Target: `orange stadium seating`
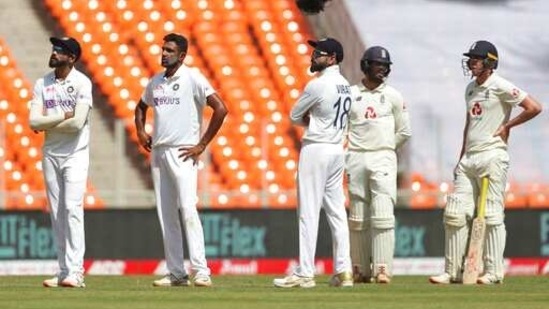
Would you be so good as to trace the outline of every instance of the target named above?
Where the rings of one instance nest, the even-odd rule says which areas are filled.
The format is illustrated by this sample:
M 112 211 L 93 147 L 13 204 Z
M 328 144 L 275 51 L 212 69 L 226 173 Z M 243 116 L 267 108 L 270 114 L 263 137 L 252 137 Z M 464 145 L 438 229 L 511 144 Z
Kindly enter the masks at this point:
M 104 1 L 94 0 L 45 0 L 46 7 L 67 35 L 75 37 L 82 43 L 83 51 L 82 59 L 96 84 L 114 110 L 114 116 L 124 121 L 129 137 L 144 157 L 149 155 L 138 146 L 133 121 L 134 109 L 150 76 L 162 70 L 159 61 L 163 36 L 170 32 L 182 32 L 189 40 L 190 44 L 185 63 L 200 70 L 212 83 L 226 102 L 230 113 L 217 137 L 210 145 L 211 156 L 200 163 L 199 190 L 206 193 L 201 194 L 201 207 L 232 208 L 236 207 L 257 208 L 267 207 L 284 208 L 296 206 L 295 181 L 298 153 L 298 140 L 303 131 L 290 125 L 287 115 L 300 92 L 311 77 L 308 73 L 310 49 L 305 41 L 313 36 L 293 0 L 266 1 L 262 0 L 145 0 L 141 1 L 121 0 Z M 42 205 L 44 201 L 30 200 L 25 192 L 44 189 L 40 174 L 39 146 L 42 136 L 33 134 L 25 124 L 30 86 L 15 67 L 15 62 L 4 47 L 0 55 L 0 118 L 6 123 L 7 143 L 21 145 L 15 149 L 1 144 L 0 153 L 7 178 L 4 186 L 23 192 L 9 205 Z M 407 192 L 405 203 L 416 210 L 444 207 L 448 185 L 428 182 L 419 174 L 412 174 L 402 188 Z M 506 195 L 506 207 L 549 207 L 549 190 L 545 185 L 536 184 L 520 187 L 511 182 Z M 98 205 L 103 203 L 92 193 L 88 199 Z M 148 116 L 147 129 L 152 128 L 152 117 Z
M 300 13 L 292 0 L 270 2 L 254 0 L 244 1 L 221 0 L 179 1 L 101 1 L 47 0 L 46 5 L 66 33 L 83 42 L 83 60 L 101 90 L 107 97 L 117 116 L 125 121 L 130 137 L 136 142 L 133 111 L 147 81 L 152 74 L 161 70 L 159 65 L 162 37 L 168 32 L 179 32 L 187 36 L 191 42 L 186 64 L 200 69 L 216 87 L 228 105 L 230 114 L 218 136 L 211 146 L 211 166 L 207 165 L 209 200 L 202 203 L 217 207 L 263 207 L 269 205 L 276 207 L 295 207 L 294 182 L 297 158 L 295 138 L 300 133 L 292 128 L 286 116 L 292 104 L 308 80 L 309 50 L 304 42 L 310 35 Z M 260 198 L 261 192 L 267 192 L 267 198 Z
M 41 153 L 40 149 L 44 135 L 32 132 L 27 123 L 28 115 L 28 102 L 32 96 L 32 88 L 29 81 L 24 77 L 18 68 L 14 59 L 10 52 L 6 43 L 0 38 L 0 124 L 4 139 L 0 145 L 0 159 L 3 177 L 0 181 L 1 186 L 7 193 L 4 202 L 6 209 L 45 209 L 47 204 L 44 194 L 44 184 L 41 169 Z M 104 206 L 100 199 L 89 193 L 85 200 L 86 209 L 95 208 L 100 208 Z

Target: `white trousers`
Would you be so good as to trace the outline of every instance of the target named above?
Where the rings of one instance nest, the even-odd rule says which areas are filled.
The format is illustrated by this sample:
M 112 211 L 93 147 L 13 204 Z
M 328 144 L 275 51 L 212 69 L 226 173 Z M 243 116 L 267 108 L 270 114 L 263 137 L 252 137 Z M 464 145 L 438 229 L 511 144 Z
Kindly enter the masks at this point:
M 178 147 L 155 147 L 152 152 L 151 168 L 158 214 L 161 227 L 167 268 L 170 273 L 179 278 L 187 275 L 184 265 L 183 228 L 185 232 L 193 275 L 210 275 L 205 256 L 205 248 L 203 230 L 196 206 L 198 201 L 197 194 L 197 168 L 190 159 L 184 162 L 179 157 Z
M 48 202 L 50 209 L 50 216 L 57 246 L 57 257 L 60 270 L 57 276 L 64 278 L 70 275 L 82 275 L 84 271 L 83 262 L 85 251 L 84 217 L 83 202 L 86 189 L 89 163 L 89 151 L 86 149 L 72 154 L 67 157 L 59 157 L 44 155 L 42 165 Z
M 298 209 L 299 231 L 299 265 L 294 274 L 306 277 L 314 277 L 315 271 L 314 263 L 318 233 L 320 210 L 324 208 L 331 232 L 333 248 L 334 273 L 351 272 L 349 236 L 347 217 L 345 209 L 345 200 L 343 188 L 344 156 L 342 145 L 330 144 L 304 144 L 301 148 L 298 167 Z
M 353 264 L 362 270 L 363 275 L 370 276 L 370 260 L 373 265 L 373 276 L 377 275 L 382 267 L 387 275 L 391 276 L 394 252 L 395 234 L 394 230 L 395 224 L 394 209 L 397 193 L 397 156 L 393 150 L 381 150 L 364 152 L 348 151 L 346 158 L 346 165 L 349 185 L 348 186 L 350 202 L 349 220 L 351 228 L 351 253 Z M 369 239 L 353 239 L 365 237 Z
M 487 197 L 485 218 L 487 227 L 486 231 L 485 248 L 483 256 L 484 264 L 484 271 L 496 275 L 499 279 L 503 279 L 504 273 L 504 252 L 506 240 L 506 232 L 504 218 L 505 189 L 509 164 L 509 155 L 504 149 L 494 149 L 477 153 L 471 153 L 465 154 L 459 163 L 454 182 L 454 192 L 449 195 L 444 215 L 445 231 L 445 271 L 455 278 L 459 278 L 462 270 L 461 266 L 466 247 L 467 236 L 469 229 L 469 222 L 473 217 L 480 190 L 481 177 L 489 176 L 489 184 Z

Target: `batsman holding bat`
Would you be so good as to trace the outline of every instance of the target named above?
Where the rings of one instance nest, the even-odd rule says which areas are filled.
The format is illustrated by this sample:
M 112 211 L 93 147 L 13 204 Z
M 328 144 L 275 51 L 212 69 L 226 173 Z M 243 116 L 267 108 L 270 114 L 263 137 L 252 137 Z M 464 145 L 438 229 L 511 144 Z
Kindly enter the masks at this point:
M 355 282 L 366 282 L 389 283 L 392 272 L 395 238 L 395 224 L 394 209 L 397 193 L 397 157 L 396 150 L 404 144 L 411 136 L 411 128 L 409 118 L 402 95 L 394 88 L 385 83 L 392 64 L 388 50 L 380 46 L 373 46 L 366 50 L 359 64 L 364 75 L 360 84 L 351 87 L 354 100 L 349 117 L 348 134 L 348 146 L 346 156 L 346 163 L 350 204 L 349 221 L 351 254 Z
M 464 55 L 463 67 L 466 74 L 474 78 L 466 88 L 465 95 L 467 114 L 462 147 L 459 162 L 454 171 L 454 192 L 448 196 L 447 203 L 444 214 L 445 236 L 445 273 L 430 277 L 430 282 L 439 284 L 458 283 L 462 281 L 463 265 L 469 231 L 469 222 L 473 216 L 476 201 L 480 192 L 482 178 L 488 175 L 488 185 L 484 218 L 486 227 L 483 252 L 484 272 L 476 281 L 480 284 L 489 284 L 502 283 L 504 276 L 504 261 L 503 256 L 506 239 L 506 231 L 504 221 L 504 197 L 509 161 L 507 150 L 507 144 L 511 128 L 521 124 L 531 119 L 541 112 L 542 107 L 535 99 L 513 84 L 495 73 L 499 60 L 498 53 L 495 46 L 487 41 L 476 41 Z M 512 108 L 518 105 L 524 110 L 515 117 L 510 119 Z

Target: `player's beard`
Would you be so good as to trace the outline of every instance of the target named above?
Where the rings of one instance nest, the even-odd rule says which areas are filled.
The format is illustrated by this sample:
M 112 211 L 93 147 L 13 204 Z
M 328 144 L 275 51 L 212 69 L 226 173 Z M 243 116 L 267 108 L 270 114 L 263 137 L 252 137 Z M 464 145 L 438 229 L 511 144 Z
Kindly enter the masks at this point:
M 64 66 L 68 64 L 68 61 L 63 61 L 58 59 L 54 57 L 50 57 L 48 65 L 51 68 L 56 68 Z
M 323 63 L 320 63 L 312 61 L 309 69 L 311 73 L 319 72 L 327 68 L 327 64 Z

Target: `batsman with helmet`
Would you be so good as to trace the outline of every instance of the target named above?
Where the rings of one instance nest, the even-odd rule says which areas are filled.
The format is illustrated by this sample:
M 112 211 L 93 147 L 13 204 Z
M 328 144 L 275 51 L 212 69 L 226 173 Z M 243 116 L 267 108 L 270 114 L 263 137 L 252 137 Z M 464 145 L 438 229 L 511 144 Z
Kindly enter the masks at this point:
M 496 73 L 499 61 L 498 51 L 492 43 L 482 40 L 474 43 L 464 55 L 463 67 L 465 75 L 471 75 L 473 79 L 466 87 L 465 96 L 467 112 L 460 159 L 454 171 L 454 192 L 448 196 L 444 214 L 445 236 L 445 272 L 440 275 L 430 277 L 430 282 L 439 284 L 458 283 L 462 281 L 463 262 L 468 238 L 470 223 L 480 191 L 482 177 L 488 176 L 489 183 L 485 211 L 486 233 L 483 252 L 484 272 L 477 280 L 477 284 L 489 284 L 502 283 L 504 276 L 504 251 L 506 240 L 506 232 L 504 220 L 504 202 L 509 162 L 507 147 L 510 129 L 531 119 L 541 112 L 542 107 L 533 97 Z M 511 110 L 518 105 L 524 110 L 511 120 Z
M 395 225 L 394 208 L 397 192 L 397 151 L 411 136 L 411 128 L 408 113 L 401 93 L 384 82 L 390 73 L 392 64 L 388 50 L 380 46 L 373 46 L 366 50 L 360 62 L 360 66 L 364 76 L 361 82 L 351 88 L 354 101 L 351 108 L 348 129 L 348 146 L 346 156 L 346 164 L 350 205 L 349 221 L 351 253 L 355 282 L 366 282 L 389 283 L 391 278 L 395 239 Z

